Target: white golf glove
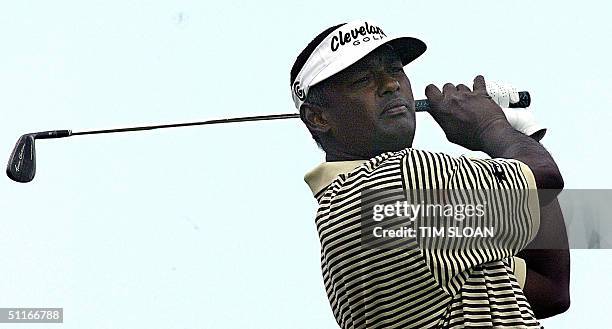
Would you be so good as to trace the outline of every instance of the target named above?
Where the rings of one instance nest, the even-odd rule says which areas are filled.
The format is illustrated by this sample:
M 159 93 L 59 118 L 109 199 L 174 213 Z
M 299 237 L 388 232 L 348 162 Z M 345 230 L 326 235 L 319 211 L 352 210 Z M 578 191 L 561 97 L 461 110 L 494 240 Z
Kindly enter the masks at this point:
M 532 110 L 528 110 L 520 108 L 509 108 L 510 103 L 515 103 L 519 101 L 519 94 L 514 86 L 502 82 L 492 81 L 486 81 L 486 88 L 489 95 L 502 109 L 508 121 L 514 129 L 524 134 L 532 137 L 539 141 L 543 138 L 546 132 L 546 128 L 537 123 Z

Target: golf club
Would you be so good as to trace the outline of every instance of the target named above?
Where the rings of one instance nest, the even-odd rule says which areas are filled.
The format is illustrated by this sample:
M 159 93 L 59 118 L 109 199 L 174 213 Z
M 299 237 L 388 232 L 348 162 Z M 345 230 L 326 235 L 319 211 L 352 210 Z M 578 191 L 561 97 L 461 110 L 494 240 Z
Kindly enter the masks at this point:
M 77 132 L 73 132 L 70 130 L 57 130 L 24 134 L 18 140 L 10 156 L 7 166 L 6 172 L 8 177 L 14 181 L 22 183 L 26 183 L 32 181 L 35 175 L 36 167 L 35 139 L 45 139 L 60 138 L 79 135 L 84 135 L 114 133 L 181 127 L 225 123 L 269 120 L 299 118 L 301 114 L 295 113 L 281 114 L 243 117 L 211 120 L 198 122 L 194 122 L 170 124 L 134 127 L 100 130 Z M 525 91 L 519 93 L 519 102 L 509 105 L 513 108 L 525 108 L 529 107 L 531 100 L 529 93 Z M 429 110 L 429 102 L 426 100 L 415 100 L 415 112 L 423 112 Z

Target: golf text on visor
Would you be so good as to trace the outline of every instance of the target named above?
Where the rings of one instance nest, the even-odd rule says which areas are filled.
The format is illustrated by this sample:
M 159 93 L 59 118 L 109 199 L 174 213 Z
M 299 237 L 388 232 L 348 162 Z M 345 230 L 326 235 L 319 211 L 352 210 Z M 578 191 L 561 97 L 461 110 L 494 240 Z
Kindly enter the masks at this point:
M 317 46 L 300 71 L 292 85 L 292 95 L 295 106 L 299 110 L 306 98 L 310 87 L 328 78 L 353 64 L 383 44 L 390 43 L 399 54 L 404 66 L 422 54 L 426 48 L 425 44 L 420 40 L 406 36 L 396 37 L 391 37 L 377 24 L 370 20 L 356 20 L 341 26 L 331 33 Z

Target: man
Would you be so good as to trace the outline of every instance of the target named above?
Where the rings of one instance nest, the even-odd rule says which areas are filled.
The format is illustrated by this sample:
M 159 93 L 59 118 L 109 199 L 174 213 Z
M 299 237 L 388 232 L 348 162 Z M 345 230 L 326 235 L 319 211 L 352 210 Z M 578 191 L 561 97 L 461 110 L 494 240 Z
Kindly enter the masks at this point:
M 563 187 L 563 179 L 551 155 L 536 141 L 513 128 L 500 107 L 488 96 L 484 77 L 476 76 L 472 90 L 464 85 L 445 84 L 441 92 L 435 85 L 426 86 L 426 94 L 431 106 L 430 114 L 443 129 L 449 141 L 472 150 L 483 151 L 495 159 L 471 159 L 412 149 L 415 127 L 415 113 L 410 81 L 403 70 L 404 66 L 422 54 L 426 48 L 422 41 L 411 37 L 394 38 L 372 21 L 355 21 L 329 28 L 316 37 L 299 55 L 291 71 L 292 96 L 304 122 L 317 143 L 326 153 L 326 162 L 311 171 L 305 178 L 319 204 L 316 221 L 321 243 L 321 261 L 325 288 L 336 319 L 341 328 L 454 328 L 477 327 L 514 328 L 541 328 L 537 319 L 564 312 L 568 307 L 569 257 L 566 251 L 524 250 L 518 259 L 516 249 L 503 247 L 482 251 L 445 252 L 420 249 L 394 249 L 378 250 L 364 247 L 360 241 L 359 192 L 369 188 L 397 188 L 407 192 L 414 190 L 454 188 L 549 190 L 553 193 L 538 193 L 535 203 L 524 204 L 524 213 L 502 216 L 508 232 L 524 243 L 566 238 L 556 196 Z M 557 235 L 552 238 L 547 229 Z

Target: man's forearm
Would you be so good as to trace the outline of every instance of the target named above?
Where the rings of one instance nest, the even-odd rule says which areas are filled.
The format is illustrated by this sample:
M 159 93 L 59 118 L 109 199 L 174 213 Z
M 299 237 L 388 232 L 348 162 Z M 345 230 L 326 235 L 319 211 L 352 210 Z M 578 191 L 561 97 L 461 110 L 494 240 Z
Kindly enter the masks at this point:
M 555 162 L 545 148 L 534 139 L 512 129 L 501 128 L 492 130 L 486 140 L 485 152 L 493 157 L 513 158 L 525 163 L 533 172 L 539 192 L 540 204 L 540 227 L 534 240 L 523 250 L 516 255 L 525 260 L 527 268 L 526 281 L 523 291 L 537 318 L 547 318 L 561 313 L 567 310 L 570 302 L 569 293 L 569 286 L 570 266 L 567 235 L 562 212 L 556 197 L 563 186 L 563 181 Z
M 482 148 L 485 153 L 494 158 L 507 158 L 519 160 L 527 165 L 533 173 L 538 190 L 544 193 L 539 193 L 540 199 L 540 205 L 546 205 L 556 198 L 558 194 L 563 187 L 563 180 L 559 170 L 554 160 L 545 148 L 539 143 L 533 139 L 513 129 L 508 124 L 489 127 L 483 134 L 481 138 L 483 142 Z
M 541 208 L 541 215 L 540 228 L 534 240 L 523 250 L 516 255 L 525 260 L 527 267 L 526 281 L 523 291 L 537 318 L 544 318 L 560 314 L 568 309 L 570 302 L 569 290 L 570 272 L 570 256 L 568 248 L 568 239 L 562 213 L 558 201 L 554 200 L 548 205 Z

